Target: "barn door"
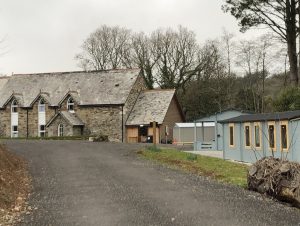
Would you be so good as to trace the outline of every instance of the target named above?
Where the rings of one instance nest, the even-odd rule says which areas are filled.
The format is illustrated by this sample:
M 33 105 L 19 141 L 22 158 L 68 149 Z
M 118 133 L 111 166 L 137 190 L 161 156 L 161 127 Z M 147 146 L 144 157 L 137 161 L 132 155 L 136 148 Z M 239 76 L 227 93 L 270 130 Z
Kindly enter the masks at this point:
M 131 127 L 127 128 L 127 142 L 130 143 L 138 143 L 138 127 Z

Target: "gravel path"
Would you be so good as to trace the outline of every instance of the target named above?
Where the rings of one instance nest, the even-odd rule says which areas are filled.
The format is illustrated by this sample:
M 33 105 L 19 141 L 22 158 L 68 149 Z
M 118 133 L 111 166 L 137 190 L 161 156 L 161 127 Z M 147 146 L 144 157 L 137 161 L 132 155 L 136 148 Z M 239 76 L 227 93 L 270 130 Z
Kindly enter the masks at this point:
M 94 143 L 79 141 L 26 141 L 19 140 L 6 142 L 10 149 L 28 159 L 33 180 L 34 190 L 29 201 L 30 205 L 37 208 L 32 214 L 26 215 L 24 221 L 21 225 L 153 225 L 267 225 L 300 225 L 300 211 L 265 198 L 255 193 L 231 186 L 219 184 L 196 176 L 190 175 L 155 164 L 137 157 L 134 151 L 141 147 L 126 144 Z

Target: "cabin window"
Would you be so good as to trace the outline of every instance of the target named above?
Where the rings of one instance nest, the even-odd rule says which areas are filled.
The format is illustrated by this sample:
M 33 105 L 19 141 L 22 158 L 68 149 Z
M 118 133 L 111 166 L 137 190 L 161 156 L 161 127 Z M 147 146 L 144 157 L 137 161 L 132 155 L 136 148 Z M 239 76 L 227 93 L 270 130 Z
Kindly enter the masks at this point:
M 234 125 L 232 124 L 230 125 L 229 126 L 229 145 L 230 147 L 234 147 Z
M 42 98 L 39 102 L 38 108 L 39 110 L 39 112 L 45 112 L 45 102 Z
M 73 113 L 74 111 L 74 101 L 72 97 L 70 97 L 67 102 L 67 109 L 68 111 Z
M 63 124 L 59 124 L 58 129 L 58 136 L 61 136 L 59 137 L 64 136 L 64 128 Z
M 269 143 L 269 147 L 270 149 L 274 149 L 275 147 L 275 123 L 273 124 L 269 124 L 268 127 L 268 133 Z
M 261 137 L 260 124 L 256 123 L 254 127 L 254 132 L 255 142 L 255 146 L 256 148 L 260 148 L 261 146 Z
M 249 148 L 250 146 L 251 148 L 251 133 L 250 124 L 246 124 L 244 127 L 245 133 L 245 147 Z
M 13 100 L 11 106 L 11 112 L 14 113 L 18 112 L 18 104 L 16 100 Z
M 281 150 L 288 150 L 288 128 L 287 130 L 288 126 L 287 123 L 281 123 L 281 128 L 280 126 L 281 130 L 280 132 L 281 140 Z
M 46 133 L 45 129 L 45 125 L 40 125 L 39 128 L 39 136 L 41 137 L 45 137 L 45 133 Z

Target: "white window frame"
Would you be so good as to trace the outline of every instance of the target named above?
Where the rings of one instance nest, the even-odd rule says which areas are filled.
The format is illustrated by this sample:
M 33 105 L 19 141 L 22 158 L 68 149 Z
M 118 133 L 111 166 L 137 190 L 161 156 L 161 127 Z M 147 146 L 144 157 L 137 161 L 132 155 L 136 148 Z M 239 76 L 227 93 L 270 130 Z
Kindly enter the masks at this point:
M 75 112 L 74 109 L 74 99 L 71 97 L 69 97 L 67 101 L 67 109 L 70 113 L 74 113 Z
M 12 125 L 11 128 L 11 137 L 13 138 L 17 138 L 18 136 L 18 125 Z M 13 130 L 15 126 L 16 128 L 17 126 L 17 130 Z
M 39 137 L 45 137 L 46 135 L 46 125 L 39 125 Z M 44 126 L 44 130 L 41 130 L 41 127 Z
M 58 126 L 58 136 L 60 137 L 64 136 L 64 125 L 60 123 Z
M 11 113 L 17 113 L 18 111 L 18 102 L 14 99 L 11 104 Z
M 45 112 L 45 107 L 46 107 L 44 99 L 41 98 L 38 105 L 38 111 L 41 112 Z

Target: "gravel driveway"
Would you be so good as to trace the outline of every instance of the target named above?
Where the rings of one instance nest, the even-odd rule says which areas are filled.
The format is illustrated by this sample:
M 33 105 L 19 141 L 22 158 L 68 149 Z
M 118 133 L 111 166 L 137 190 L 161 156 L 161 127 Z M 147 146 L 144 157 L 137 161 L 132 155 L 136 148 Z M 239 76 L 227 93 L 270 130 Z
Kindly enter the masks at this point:
M 33 180 L 34 191 L 28 203 L 32 206 L 39 208 L 30 215 L 26 215 L 24 221 L 21 225 L 146 225 L 293 225 L 299 225 L 300 219 L 300 211 L 265 198 L 255 193 L 231 186 L 219 184 L 196 176 L 190 175 L 149 162 L 138 157 L 135 152 L 140 146 L 122 144 L 100 143 L 92 143 L 80 141 L 20 141 L 6 141 L 9 148 L 28 159 Z

